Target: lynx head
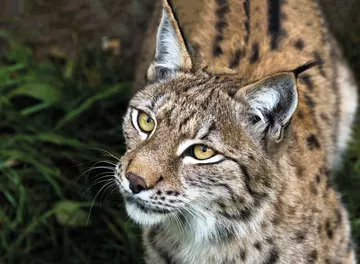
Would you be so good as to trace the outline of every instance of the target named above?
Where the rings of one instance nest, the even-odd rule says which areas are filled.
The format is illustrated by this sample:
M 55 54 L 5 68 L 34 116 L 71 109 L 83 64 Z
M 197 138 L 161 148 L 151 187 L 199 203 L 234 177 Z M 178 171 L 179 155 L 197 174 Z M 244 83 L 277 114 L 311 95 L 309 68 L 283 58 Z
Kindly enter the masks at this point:
M 206 227 L 211 229 L 218 223 L 230 220 L 246 223 L 261 214 L 263 207 L 275 200 L 276 194 L 282 182 L 286 180 L 278 176 L 285 151 L 291 143 L 291 129 L 290 122 L 297 105 L 296 72 L 292 71 L 281 72 L 250 83 L 240 76 L 232 75 L 221 76 L 210 74 L 196 67 L 169 3 L 165 1 L 161 21 L 158 29 L 155 58 L 148 70 L 149 84 L 131 100 L 123 125 L 127 148 L 126 152 L 117 166 L 115 176 L 124 197 L 127 211 L 131 218 L 142 225 L 164 224 L 176 220 L 201 225 L 201 230 Z

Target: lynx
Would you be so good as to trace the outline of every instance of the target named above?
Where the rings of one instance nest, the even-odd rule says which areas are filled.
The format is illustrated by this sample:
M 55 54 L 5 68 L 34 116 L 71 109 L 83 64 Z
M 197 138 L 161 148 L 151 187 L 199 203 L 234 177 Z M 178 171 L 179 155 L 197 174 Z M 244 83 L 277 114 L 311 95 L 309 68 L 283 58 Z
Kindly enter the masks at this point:
M 274 263 L 356 263 L 354 248 L 351 238 L 348 215 L 332 182 L 333 171 L 338 167 L 350 136 L 357 103 L 357 89 L 352 75 L 336 43 L 328 30 L 320 9 L 315 0 L 242 0 L 214 0 L 204 1 L 201 17 L 202 21 L 196 28 L 191 44 L 186 40 L 170 2 L 164 0 L 161 19 L 156 37 L 155 57 L 147 72 L 147 85 L 132 98 L 122 124 L 128 150 L 116 167 L 115 179 L 124 198 L 128 216 L 143 227 L 144 258 L 147 264 L 174 263 L 178 264 L 233 263 L 269 264 Z

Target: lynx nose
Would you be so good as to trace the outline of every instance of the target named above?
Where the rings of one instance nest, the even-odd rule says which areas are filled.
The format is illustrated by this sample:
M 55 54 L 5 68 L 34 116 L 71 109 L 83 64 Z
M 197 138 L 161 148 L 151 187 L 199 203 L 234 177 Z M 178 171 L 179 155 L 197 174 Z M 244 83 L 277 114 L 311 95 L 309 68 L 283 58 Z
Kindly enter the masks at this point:
M 133 193 L 137 194 L 138 193 L 143 190 L 146 190 L 147 188 L 147 186 L 145 180 L 142 178 L 131 172 L 126 174 L 126 178 L 130 181 L 130 186 L 129 186 Z

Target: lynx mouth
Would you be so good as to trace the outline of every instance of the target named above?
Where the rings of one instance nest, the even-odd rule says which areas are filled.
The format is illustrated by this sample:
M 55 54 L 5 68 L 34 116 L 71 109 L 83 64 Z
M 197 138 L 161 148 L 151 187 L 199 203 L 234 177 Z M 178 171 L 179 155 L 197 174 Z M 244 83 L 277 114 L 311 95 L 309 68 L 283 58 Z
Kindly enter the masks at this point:
M 151 201 L 147 200 L 149 198 L 149 194 L 145 192 L 145 196 L 142 192 L 134 195 L 130 190 L 128 185 L 130 184 L 125 181 L 121 181 L 117 176 L 116 181 L 125 202 L 125 206 L 127 213 L 132 220 L 141 225 L 149 225 L 158 224 L 171 215 L 177 212 L 176 208 L 170 205 L 166 206 L 165 205 L 155 201 Z
M 126 210 L 131 219 L 132 219 L 139 224 L 144 225 L 152 225 L 161 222 L 169 216 L 169 215 L 175 211 L 170 209 L 159 207 L 158 205 L 154 205 L 150 202 L 147 202 L 137 198 L 131 197 L 125 197 L 125 204 Z
M 127 202 L 134 205 L 144 212 L 147 213 L 152 213 L 165 214 L 173 212 L 174 211 L 169 209 L 158 207 L 160 206 L 153 205 L 149 202 L 144 201 L 133 197 L 130 197 L 126 198 L 126 202 Z

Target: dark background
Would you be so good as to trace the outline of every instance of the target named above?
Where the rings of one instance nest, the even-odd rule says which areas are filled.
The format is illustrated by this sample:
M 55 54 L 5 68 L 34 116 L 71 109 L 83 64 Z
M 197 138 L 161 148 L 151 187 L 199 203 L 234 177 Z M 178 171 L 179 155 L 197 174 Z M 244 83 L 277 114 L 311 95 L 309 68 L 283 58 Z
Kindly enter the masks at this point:
M 129 219 L 124 212 L 121 198 L 111 182 L 112 165 L 124 150 L 121 128 L 122 118 L 131 94 L 141 87 L 145 69 L 152 54 L 152 41 L 159 16 L 159 1 L 151 0 L 0 0 L 0 264 L 15 263 L 139 263 L 142 257 L 139 230 Z M 329 23 L 359 81 L 360 77 L 360 0 L 321 0 L 323 8 Z M 344 159 L 344 164 L 336 176 L 337 187 L 341 190 L 343 200 L 351 214 L 354 240 L 359 242 L 360 234 L 360 121 L 358 117 L 354 131 L 354 138 Z M 196 23 L 197 13 L 201 6 L 201 1 L 173 0 L 177 12 L 186 34 L 191 34 L 191 23 Z

